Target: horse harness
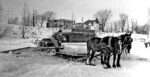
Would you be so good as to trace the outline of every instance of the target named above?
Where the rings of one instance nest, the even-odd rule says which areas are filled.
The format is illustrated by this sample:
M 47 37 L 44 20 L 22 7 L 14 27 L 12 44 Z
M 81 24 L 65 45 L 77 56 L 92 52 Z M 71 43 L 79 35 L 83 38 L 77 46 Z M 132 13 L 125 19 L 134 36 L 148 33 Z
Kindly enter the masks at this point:
M 122 43 L 123 44 L 122 48 L 125 49 L 123 48 L 130 46 L 128 45 L 132 45 L 128 43 L 126 45 L 125 43 L 126 41 L 124 40 L 128 39 L 126 38 L 131 36 L 125 36 L 125 38 Z
M 112 50 L 111 42 L 112 38 L 113 37 L 109 37 L 108 45 L 105 47 L 100 47 L 100 49 L 102 49 L 109 48 L 111 52 Z M 101 46 L 103 39 L 102 37 L 100 44 Z

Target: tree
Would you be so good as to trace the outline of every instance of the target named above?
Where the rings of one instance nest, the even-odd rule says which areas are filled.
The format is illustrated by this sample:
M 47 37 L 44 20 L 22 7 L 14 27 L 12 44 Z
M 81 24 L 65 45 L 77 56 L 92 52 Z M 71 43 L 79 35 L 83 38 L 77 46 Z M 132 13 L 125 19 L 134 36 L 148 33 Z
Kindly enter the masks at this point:
M 40 19 L 38 13 L 38 11 L 37 10 L 33 10 L 32 15 L 32 25 L 34 28 L 37 24 L 38 26 L 38 20 Z
M 8 19 L 8 24 L 16 24 L 17 26 L 19 18 L 16 16 L 17 17 L 12 17 Z
M 2 17 L 4 12 L 2 4 L 0 2 L 0 22 L 2 22 Z
M 40 15 L 40 20 L 41 28 L 43 25 L 44 21 L 48 21 L 54 19 L 55 17 L 55 13 L 52 11 L 48 11 L 44 13 L 45 14 Z
M 104 32 L 104 28 L 109 19 L 112 15 L 112 11 L 110 10 L 105 9 L 107 10 L 102 10 L 98 11 L 95 15 L 95 19 L 96 17 L 99 21 L 99 26 L 102 26 L 102 32 Z
M 114 30 L 117 31 L 118 29 L 117 30 L 118 26 L 118 23 L 116 22 L 112 23 L 114 24 Z
M 32 26 L 32 13 L 29 8 L 29 6 L 26 1 L 27 0 L 25 0 L 24 5 L 22 11 L 22 24 L 25 26 Z
M 127 15 L 123 13 L 119 15 L 121 23 L 121 29 L 123 33 L 127 20 L 128 22 L 128 15 Z
M 52 11 L 48 11 L 43 14 L 43 15 L 46 19 L 47 21 L 55 18 L 55 13 Z
M 149 26 L 150 25 L 146 24 L 144 25 L 143 26 L 143 33 L 145 34 L 149 34 Z
M 136 31 L 137 27 L 135 26 L 139 26 L 138 25 L 137 21 L 132 21 L 134 20 L 131 21 L 132 29 L 133 32 Z
M 28 19 L 27 21 L 28 17 L 27 19 L 29 11 L 26 1 L 27 0 L 25 0 L 22 14 L 22 25 L 23 23 L 22 28 L 22 38 L 25 38 L 25 26 L 29 25 L 28 24 Z
M 1 1 L 0 2 L 0 23 L 5 23 L 6 21 L 6 17 L 7 19 L 6 14 L 6 13 L 4 9 Z
M 120 20 L 115 21 L 113 22 L 114 28 L 114 29 L 116 32 L 120 31 L 120 27 L 121 23 Z
M 144 26 L 139 26 L 137 22 L 138 21 L 131 21 L 132 27 L 132 31 L 133 31 L 137 33 L 144 34 L 148 34 L 149 29 L 149 25 L 148 24 L 142 25 Z
M 6 13 L 4 8 L 3 7 L 1 0 L 0 1 L 0 39 L 3 37 L 8 30 L 8 26 L 5 24 L 7 19 Z

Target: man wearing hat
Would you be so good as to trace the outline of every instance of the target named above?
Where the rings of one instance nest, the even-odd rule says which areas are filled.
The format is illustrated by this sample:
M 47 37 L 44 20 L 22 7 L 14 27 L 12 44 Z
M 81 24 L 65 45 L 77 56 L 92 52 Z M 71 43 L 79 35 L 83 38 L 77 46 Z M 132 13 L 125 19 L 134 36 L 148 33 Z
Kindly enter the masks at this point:
M 56 53 L 59 52 L 59 46 L 61 46 L 60 37 L 62 34 L 62 30 L 60 30 L 52 34 L 52 38 L 51 38 L 53 43 L 54 43 L 56 49 Z

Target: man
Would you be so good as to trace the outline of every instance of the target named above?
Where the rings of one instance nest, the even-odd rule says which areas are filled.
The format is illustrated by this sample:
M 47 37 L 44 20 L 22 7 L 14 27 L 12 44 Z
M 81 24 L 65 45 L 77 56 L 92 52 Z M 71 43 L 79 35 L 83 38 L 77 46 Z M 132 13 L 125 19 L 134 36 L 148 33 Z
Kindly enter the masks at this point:
M 52 38 L 51 38 L 53 43 L 54 43 L 56 49 L 56 53 L 59 52 L 59 46 L 61 46 L 60 37 L 62 34 L 62 30 L 57 31 L 59 32 L 53 33 Z

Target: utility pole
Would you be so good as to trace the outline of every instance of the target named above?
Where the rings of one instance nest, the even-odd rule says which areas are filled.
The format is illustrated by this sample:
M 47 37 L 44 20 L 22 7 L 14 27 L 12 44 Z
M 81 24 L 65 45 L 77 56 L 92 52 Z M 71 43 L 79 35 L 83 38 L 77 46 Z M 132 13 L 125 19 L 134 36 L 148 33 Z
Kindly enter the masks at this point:
M 82 24 L 84 20 L 82 16 L 82 18 L 81 22 L 82 20 Z
M 150 38 L 149 37 L 150 32 L 149 34 L 150 31 L 150 25 L 149 27 L 150 23 L 150 7 L 148 10 L 148 26 L 147 24 L 148 28 L 148 36 L 146 37 Z
M 73 22 L 74 20 L 74 15 L 72 11 L 72 15 L 71 18 Z
M 71 20 L 72 18 L 72 23 L 71 28 L 73 28 L 73 26 L 75 22 L 74 23 L 75 19 L 74 21 L 74 15 L 72 11 Z

